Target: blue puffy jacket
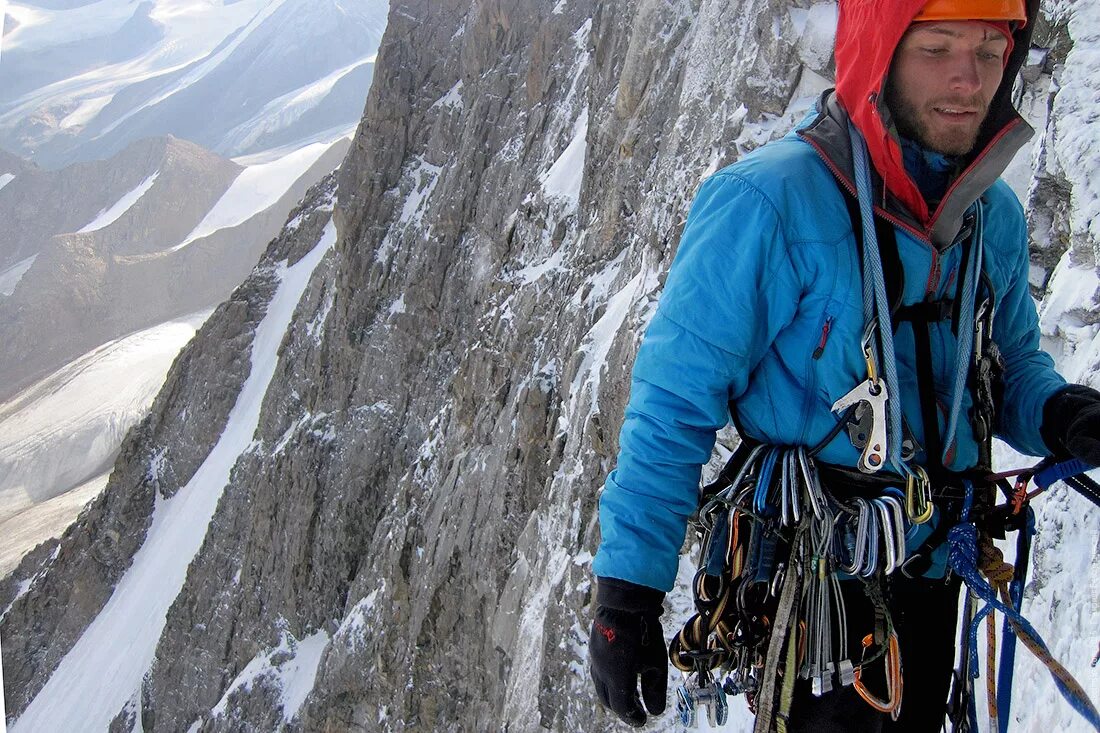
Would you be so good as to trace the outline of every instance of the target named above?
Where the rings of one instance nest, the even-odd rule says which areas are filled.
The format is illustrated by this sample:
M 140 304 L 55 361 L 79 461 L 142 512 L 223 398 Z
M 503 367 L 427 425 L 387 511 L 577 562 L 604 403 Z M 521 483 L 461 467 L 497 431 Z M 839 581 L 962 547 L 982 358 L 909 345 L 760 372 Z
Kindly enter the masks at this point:
M 752 439 L 773 445 L 817 445 L 837 423 L 830 405 L 867 377 L 859 343 L 864 323 L 861 272 L 851 219 L 838 184 L 851 186 L 850 152 L 842 143 L 847 117 L 829 95 L 803 128 L 758 150 L 708 178 L 698 190 L 657 310 L 637 355 L 616 468 L 607 479 L 600 503 L 601 542 L 593 572 L 664 590 L 672 588 L 688 518 L 697 507 L 701 465 L 709 459 L 717 431 L 729 422 L 729 402 L 735 404 L 741 429 Z M 1004 395 L 998 407 L 996 433 L 1020 452 L 1041 456 L 1047 452 L 1039 432 L 1044 401 L 1066 384 L 1040 347 L 1036 312 L 1028 287 L 1029 262 L 1025 218 L 1014 192 L 982 166 L 1002 166 L 1006 155 L 994 145 L 969 167 L 940 209 L 957 213 L 952 226 L 920 227 L 889 206 L 879 213 L 894 222 L 903 278 L 902 305 L 953 296 L 963 247 L 952 241 L 967 210 L 980 195 L 985 205 L 985 270 L 998 300 L 992 336 L 1004 358 Z M 911 327 L 902 322 L 894 336 L 903 415 L 919 444 L 924 442 Z M 955 368 L 955 337 L 950 320 L 934 323 L 931 344 L 942 436 Z M 978 450 L 968 420 L 962 418 L 946 466 L 960 471 L 975 464 Z M 859 455 L 843 430 L 818 454 L 821 461 L 854 467 Z M 965 417 L 972 399 L 966 394 L 961 415 Z

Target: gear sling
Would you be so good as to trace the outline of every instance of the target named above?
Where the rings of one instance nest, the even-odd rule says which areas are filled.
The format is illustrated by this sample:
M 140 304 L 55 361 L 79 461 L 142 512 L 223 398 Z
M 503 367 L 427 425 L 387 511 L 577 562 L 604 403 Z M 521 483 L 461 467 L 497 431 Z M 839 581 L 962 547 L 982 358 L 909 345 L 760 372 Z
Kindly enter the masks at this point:
M 813 448 L 741 444 L 715 482 L 705 487 L 694 524 L 701 537 L 700 563 L 693 585 L 697 613 L 670 642 L 670 660 L 686 677 L 677 694 L 679 716 L 686 726 L 694 725 L 701 705 L 714 725 L 726 722 L 729 695 L 743 694 L 756 717 L 755 732 L 787 731 L 796 678 L 809 681 L 813 696 L 850 685 L 872 709 L 898 719 L 905 680 L 898 636 L 882 580 L 896 571 L 908 577 L 943 577 L 950 569 L 970 587 L 964 605 L 965 626 L 946 710 L 954 731 L 975 730 L 976 633 L 981 618 L 989 617 L 989 653 L 996 654 L 991 609 L 1006 614 L 1005 629 L 1014 631 L 1049 667 L 1062 694 L 1100 731 L 1100 717 L 1075 679 L 1045 652 L 1045 645 L 1019 613 L 1032 524 L 1029 506 L 994 507 L 997 484 L 1010 495 L 1004 476 L 991 481 L 991 450 L 999 357 L 990 332 L 996 303 L 990 282 L 981 271 L 981 202 L 967 219 L 960 234 L 966 271 L 957 281 L 954 298 L 900 307 L 902 271 L 893 226 L 872 214 L 869 202 L 869 176 L 862 139 L 851 129 L 857 174 L 857 192 L 841 187 L 862 257 L 866 327 L 863 342 L 869 378 L 833 407 L 843 411 L 834 429 Z M 917 447 L 904 431 L 895 399 L 884 445 L 879 431 L 890 393 L 897 393 L 891 333 L 902 320 L 912 323 L 920 393 L 934 396 L 929 324 L 949 319 L 967 356 L 958 358 L 953 404 L 946 437 L 940 435 L 934 398 L 921 401 L 929 469 L 908 465 Z M 970 422 L 979 448 L 978 466 L 962 475 L 947 472 L 941 458 L 950 450 L 963 384 L 968 384 L 975 403 Z M 998 701 L 991 660 L 987 677 L 990 718 L 999 730 L 1006 730 L 1014 637 L 1005 634 Z M 817 463 L 813 457 L 846 427 L 855 447 L 863 449 L 857 472 Z M 849 629 L 850 593 L 841 593 L 858 581 L 871 608 L 869 628 Z M 1016 570 L 1003 562 L 990 537 L 1003 538 L 1006 529 L 1021 530 Z M 848 633 L 861 632 L 859 660 L 851 657 Z M 875 474 L 889 464 L 898 475 Z M 975 598 L 987 604 L 978 612 Z

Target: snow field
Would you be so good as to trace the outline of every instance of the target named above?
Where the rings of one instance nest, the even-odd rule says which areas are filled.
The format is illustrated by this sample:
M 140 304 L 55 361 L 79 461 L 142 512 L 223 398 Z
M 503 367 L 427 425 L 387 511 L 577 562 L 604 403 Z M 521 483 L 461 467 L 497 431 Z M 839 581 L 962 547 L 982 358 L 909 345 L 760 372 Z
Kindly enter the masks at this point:
M 4 123 L 22 118 L 40 106 L 64 99 L 106 105 L 102 100 L 133 84 L 160 76 L 195 63 L 207 57 L 230 36 L 246 25 L 269 4 L 271 0 L 243 0 L 230 4 L 199 2 L 188 0 L 157 0 L 150 17 L 160 24 L 164 35 L 156 44 L 139 57 L 92 69 L 77 76 L 28 93 L 19 99 L 0 118 Z M 4 37 L 4 43 L 9 50 L 42 51 L 63 46 L 82 39 L 106 37 L 119 30 L 134 14 L 139 5 L 121 0 L 102 0 L 96 3 L 69 10 L 49 10 L 13 2 L 8 5 L 8 12 L 20 25 Z
M 109 466 L 127 429 L 145 414 L 161 386 L 173 360 L 208 315 L 206 311 L 150 328 L 100 346 L 34 384 L 0 406 L 0 523 L 83 482 Z M 0 557 L 12 548 L 13 536 L 0 534 Z
M 88 233 L 105 228 L 114 222 L 129 210 L 152 186 L 160 174 L 159 169 L 142 181 L 136 188 L 126 194 L 112 206 L 103 210 L 88 224 L 80 229 L 77 233 Z
M 0 295 L 4 296 L 12 294 L 25 273 L 29 270 L 38 255 L 34 255 L 16 263 L 0 273 Z
M 293 183 L 301 177 L 334 143 L 313 143 L 270 162 L 249 166 L 239 175 L 193 231 L 179 244 L 169 249 L 176 252 L 199 239 L 210 235 L 222 229 L 238 226 L 276 203 Z
M 336 241 L 335 225 L 330 222 L 315 249 L 293 266 L 279 265 L 279 285 L 254 336 L 251 353 L 252 367 L 216 445 L 188 484 L 170 499 L 158 498 L 146 539 L 107 604 L 62 661 L 50 679 L 12 728 L 17 733 L 44 731 L 102 731 L 137 692 L 152 661 L 171 604 L 182 589 L 188 567 L 204 539 L 212 516 L 238 458 L 248 447 L 259 423 L 261 405 L 277 365 L 278 350 L 296 307 L 316 265 Z
M 586 105 L 574 125 L 573 136 L 563 153 L 539 179 L 548 196 L 563 198 L 570 210 L 576 210 L 579 202 L 587 145 L 587 136 L 589 121 L 588 109 Z
M 325 77 L 287 93 L 270 101 L 258 112 L 248 120 L 235 127 L 226 134 L 226 138 L 235 149 L 248 149 L 264 135 L 289 126 L 323 101 L 324 99 L 343 78 L 367 64 L 374 63 L 377 55 L 373 54 L 367 57 L 356 61 L 332 72 Z M 347 133 L 336 136 L 341 137 L 353 134 L 358 123 L 356 122 Z
M 99 495 L 107 485 L 110 472 L 105 472 L 63 493 L 28 507 L 0 521 L 0 577 L 11 572 L 29 551 L 50 538 L 59 538 L 78 516 L 84 506 Z M 0 613 L 0 619 L 6 613 L 6 609 Z

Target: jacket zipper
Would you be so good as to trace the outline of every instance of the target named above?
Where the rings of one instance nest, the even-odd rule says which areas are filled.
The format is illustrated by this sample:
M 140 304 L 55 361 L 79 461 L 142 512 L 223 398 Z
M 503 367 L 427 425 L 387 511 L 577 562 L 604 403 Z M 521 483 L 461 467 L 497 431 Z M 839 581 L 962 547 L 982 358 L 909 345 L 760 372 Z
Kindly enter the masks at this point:
M 930 298 L 937 292 L 941 271 L 941 261 L 940 254 L 936 247 L 932 246 L 930 249 L 932 259 L 930 269 L 928 280 L 926 284 L 925 297 L 925 301 Z
M 849 194 L 858 199 L 858 195 L 855 186 L 847 178 L 819 145 L 812 139 L 800 136 L 800 138 L 816 150 L 819 156 L 828 169 L 832 172 L 837 181 Z M 905 222 L 886 211 L 884 207 L 874 204 L 873 207 L 874 213 L 881 217 L 895 226 L 909 232 L 919 241 L 935 250 L 930 238 L 930 230 L 923 231 Z
M 821 336 L 819 342 L 812 355 L 813 360 L 818 360 L 822 355 L 830 334 L 833 320 L 833 316 L 827 316 L 822 328 Z

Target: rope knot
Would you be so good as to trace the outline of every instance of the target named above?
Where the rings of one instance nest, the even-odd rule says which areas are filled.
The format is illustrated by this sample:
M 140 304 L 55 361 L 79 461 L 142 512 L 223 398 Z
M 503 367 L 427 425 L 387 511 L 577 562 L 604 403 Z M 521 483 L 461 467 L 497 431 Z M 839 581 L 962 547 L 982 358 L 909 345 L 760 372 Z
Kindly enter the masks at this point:
M 995 586 L 1007 585 L 1012 582 L 1014 575 L 1014 566 L 1004 561 L 1002 550 L 995 546 L 991 538 L 987 535 L 982 535 L 979 540 L 980 563 L 979 567 L 983 575 Z

